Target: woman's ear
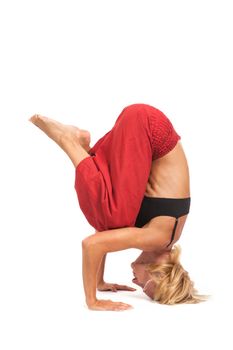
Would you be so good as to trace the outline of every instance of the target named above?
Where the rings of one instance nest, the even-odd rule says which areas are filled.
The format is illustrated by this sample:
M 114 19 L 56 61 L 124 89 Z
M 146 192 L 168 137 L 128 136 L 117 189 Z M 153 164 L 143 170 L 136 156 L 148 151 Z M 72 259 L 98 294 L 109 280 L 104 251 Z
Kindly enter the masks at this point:
M 151 280 L 148 280 L 143 289 L 143 292 L 152 299 L 154 300 L 154 295 L 156 284 L 156 283 L 153 279 L 149 279 Z

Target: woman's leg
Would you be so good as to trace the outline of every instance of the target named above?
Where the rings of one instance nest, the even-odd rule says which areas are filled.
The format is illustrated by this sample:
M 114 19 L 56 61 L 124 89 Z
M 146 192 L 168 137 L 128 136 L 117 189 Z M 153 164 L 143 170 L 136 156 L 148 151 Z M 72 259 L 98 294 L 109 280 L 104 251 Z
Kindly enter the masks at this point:
M 107 133 L 91 148 L 90 153 L 91 157 L 82 162 L 76 169 L 75 187 L 77 194 L 80 207 L 89 223 L 98 231 L 129 226 L 134 226 L 135 221 L 140 208 L 144 193 L 145 193 L 152 162 L 152 135 L 150 121 L 151 108 L 140 104 L 126 107 L 117 119 L 112 129 Z
M 29 119 L 32 123 L 42 130 L 45 134 L 58 144 L 69 157 L 71 160 L 75 168 L 76 168 L 79 163 L 84 159 L 91 156 L 87 153 L 90 149 L 89 143 L 90 141 L 90 134 L 88 131 L 82 130 L 74 126 L 70 125 L 65 125 L 54 120 L 49 118 L 38 115 L 35 115 Z

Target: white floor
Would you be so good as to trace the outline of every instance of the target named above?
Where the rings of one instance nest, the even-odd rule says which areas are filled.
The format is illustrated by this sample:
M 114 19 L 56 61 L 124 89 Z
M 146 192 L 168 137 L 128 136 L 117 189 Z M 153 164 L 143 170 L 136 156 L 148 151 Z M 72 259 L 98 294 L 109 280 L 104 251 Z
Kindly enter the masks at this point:
M 171 1 L 92 0 L 86 1 L 11 0 L 0 2 L 0 197 L 0 350 L 11 350 L 136 349 L 233 349 L 231 318 L 233 309 L 232 294 L 232 177 L 232 84 L 233 78 L 232 61 L 232 15 L 230 1 Z M 213 295 L 208 302 L 196 305 L 161 306 L 147 299 L 138 288 L 136 292 L 105 293 L 102 297 L 129 302 L 135 308 L 124 312 L 94 312 L 87 309 L 84 302 L 81 271 L 81 239 L 95 231 L 88 224 L 79 208 L 74 186 L 74 168 L 66 155 L 39 130 L 26 120 L 36 112 L 91 131 L 93 144 L 110 129 L 123 108 L 130 103 L 149 103 L 162 110 L 172 121 L 182 140 L 190 166 L 192 200 L 190 214 L 179 243 L 183 249 L 181 259 L 200 293 Z M 131 261 L 139 254 L 135 249 L 112 254 L 107 258 L 106 281 L 132 285 Z
M 46 155 L 42 145 L 47 139 L 38 131 L 39 148 L 32 146 L 37 157 L 33 159 L 26 155 L 8 166 L 11 170 L 5 189 L 8 195 L 5 199 L 4 213 L 1 223 L 1 284 L 0 295 L 1 349 L 73 349 L 94 347 L 98 349 L 110 347 L 114 349 L 130 347 L 137 349 L 160 346 L 164 349 L 169 349 L 173 346 L 180 349 L 196 349 L 213 347 L 227 349 L 232 349 L 231 324 L 227 319 L 232 310 L 232 288 L 229 279 L 231 275 L 231 258 L 230 247 L 220 247 L 217 235 L 221 220 L 204 220 L 198 207 L 198 199 L 193 201 L 193 208 L 180 241 L 183 250 L 181 261 L 190 274 L 200 292 L 213 295 L 209 301 L 198 305 L 187 305 L 165 306 L 150 301 L 142 292 L 139 287 L 136 292 L 99 293 L 98 297 L 127 302 L 133 306 L 133 310 L 122 312 L 97 312 L 88 310 L 84 302 L 81 272 L 81 240 L 87 235 L 93 233 L 93 229 L 88 225 L 78 206 L 73 184 L 74 175 L 72 165 L 56 146 L 49 148 Z M 133 285 L 130 264 L 139 253 L 136 249 L 109 254 L 106 264 L 106 281 Z M 59 158 L 49 165 L 48 159 L 57 153 Z M 23 159 L 31 164 L 26 168 L 19 163 L 24 163 Z M 25 132 L 25 140 L 29 140 Z M 36 132 L 31 128 L 30 133 Z

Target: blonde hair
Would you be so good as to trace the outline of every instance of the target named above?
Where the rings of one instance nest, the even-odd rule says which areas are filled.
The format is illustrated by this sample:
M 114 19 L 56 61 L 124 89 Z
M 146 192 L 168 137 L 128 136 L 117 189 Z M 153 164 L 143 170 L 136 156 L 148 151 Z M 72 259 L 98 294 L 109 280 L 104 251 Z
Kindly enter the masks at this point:
M 199 295 L 197 291 L 194 287 L 194 283 L 191 280 L 188 273 L 182 266 L 179 260 L 181 252 L 181 248 L 178 244 L 172 248 L 168 262 L 160 264 L 148 264 L 147 269 L 150 274 L 152 279 L 156 284 L 153 300 L 157 301 L 161 304 L 167 304 L 169 305 L 185 303 L 193 304 L 202 302 L 207 300 L 210 297 L 206 295 Z

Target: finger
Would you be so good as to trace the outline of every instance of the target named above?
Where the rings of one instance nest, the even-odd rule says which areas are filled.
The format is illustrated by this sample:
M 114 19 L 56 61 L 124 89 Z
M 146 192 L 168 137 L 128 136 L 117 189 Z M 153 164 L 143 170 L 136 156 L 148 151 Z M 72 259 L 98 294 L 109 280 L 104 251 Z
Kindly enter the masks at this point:
M 136 289 L 132 287 L 127 287 L 127 290 L 130 291 L 136 291 Z
M 136 290 L 135 288 L 124 285 L 117 285 L 117 288 L 121 290 L 133 291 L 137 291 Z
M 117 307 L 116 308 L 120 311 L 121 310 L 125 310 L 130 309 L 133 307 L 131 305 L 124 303 L 118 303 Z
M 121 306 L 123 305 L 117 305 L 119 306 L 114 306 L 113 309 L 115 311 L 124 311 L 129 309 L 129 307 Z

